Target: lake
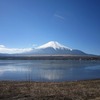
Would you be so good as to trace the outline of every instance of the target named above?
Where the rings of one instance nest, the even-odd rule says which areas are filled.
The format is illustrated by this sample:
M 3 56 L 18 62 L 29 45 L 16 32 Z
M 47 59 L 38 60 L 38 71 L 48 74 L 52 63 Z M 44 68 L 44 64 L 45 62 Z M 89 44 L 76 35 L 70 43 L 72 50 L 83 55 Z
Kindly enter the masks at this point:
M 0 80 L 6 80 L 23 81 L 28 81 L 49 82 L 55 82 L 70 81 L 83 80 L 92 79 L 96 79 L 100 78 L 100 61 L 90 61 L 80 60 L 82 61 L 74 60 L 0 60 Z

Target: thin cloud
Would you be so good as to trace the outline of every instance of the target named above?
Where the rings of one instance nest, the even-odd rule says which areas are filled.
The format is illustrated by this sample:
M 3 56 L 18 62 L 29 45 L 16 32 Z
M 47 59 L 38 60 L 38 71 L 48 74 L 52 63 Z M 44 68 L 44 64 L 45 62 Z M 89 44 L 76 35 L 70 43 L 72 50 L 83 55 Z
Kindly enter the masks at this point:
M 63 20 L 65 19 L 63 16 L 56 14 L 54 16 Z
M 0 48 L 4 48 L 5 46 L 4 45 L 0 45 Z
M 35 47 L 38 45 L 36 44 L 31 45 L 34 47 Z
M 28 52 L 32 50 L 32 48 L 8 48 L 3 45 L 0 45 L 0 53 L 6 53 L 10 54 L 19 53 Z

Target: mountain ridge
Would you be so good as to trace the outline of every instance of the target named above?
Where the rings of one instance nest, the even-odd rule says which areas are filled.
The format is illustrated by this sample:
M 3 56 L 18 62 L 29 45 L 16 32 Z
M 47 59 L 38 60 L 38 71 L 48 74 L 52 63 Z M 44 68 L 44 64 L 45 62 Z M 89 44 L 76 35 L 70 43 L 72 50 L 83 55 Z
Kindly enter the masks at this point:
M 31 54 L 32 54 L 35 55 L 33 54 L 38 55 L 87 55 L 87 54 L 80 50 L 74 49 L 72 49 L 59 43 L 56 41 L 51 41 L 49 42 L 44 44 L 36 48 L 29 52 L 26 53 Z

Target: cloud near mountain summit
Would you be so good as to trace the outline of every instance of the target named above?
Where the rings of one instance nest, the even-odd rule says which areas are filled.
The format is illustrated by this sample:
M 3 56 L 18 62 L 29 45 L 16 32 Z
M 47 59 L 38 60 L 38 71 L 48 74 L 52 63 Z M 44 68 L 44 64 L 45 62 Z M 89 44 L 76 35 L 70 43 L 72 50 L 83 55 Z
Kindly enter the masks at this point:
M 32 48 L 7 48 L 6 46 L 2 45 L 0 45 L 0 53 L 7 53 L 11 54 L 14 53 L 20 53 L 27 52 L 32 50 Z

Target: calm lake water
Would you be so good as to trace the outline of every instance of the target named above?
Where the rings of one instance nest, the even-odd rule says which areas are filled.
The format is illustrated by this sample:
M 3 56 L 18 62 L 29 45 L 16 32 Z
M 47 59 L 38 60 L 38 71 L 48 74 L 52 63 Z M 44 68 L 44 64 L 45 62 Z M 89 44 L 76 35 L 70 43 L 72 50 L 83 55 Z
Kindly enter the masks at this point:
M 82 61 L 60 60 L 0 60 L 0 80 L 13 80 L 30 81 L 28 80 L 35 81 L 42 81 L 53 82 L 70 81 L 80 80 L 95 79 L 100 78 L 100 61 Z

